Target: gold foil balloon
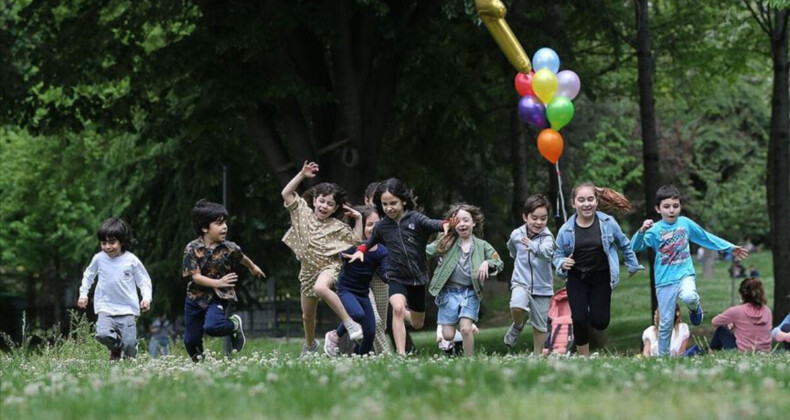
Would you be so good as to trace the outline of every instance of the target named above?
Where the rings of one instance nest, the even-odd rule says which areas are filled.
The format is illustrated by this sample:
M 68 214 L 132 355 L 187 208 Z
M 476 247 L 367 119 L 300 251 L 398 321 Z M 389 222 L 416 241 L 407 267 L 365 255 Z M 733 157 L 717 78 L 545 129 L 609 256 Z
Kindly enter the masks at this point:
M 538 98 L 545 104 L 548 104 L 552 100 L 556 93 L 558 88 L 558 81 L 556 76 L 552 71 L 547 68 L 543 68 L 535 73 L 532 80 L 532 84 L 533 90 Z
M 501 0 L 475 0 L 475 4 L 478 15 L 482 20 L 501 50 L 518 72 L 526 74 L 532 70 L 530 61 L 521 45 L 504 19 L 507 11 L 506 8 Z

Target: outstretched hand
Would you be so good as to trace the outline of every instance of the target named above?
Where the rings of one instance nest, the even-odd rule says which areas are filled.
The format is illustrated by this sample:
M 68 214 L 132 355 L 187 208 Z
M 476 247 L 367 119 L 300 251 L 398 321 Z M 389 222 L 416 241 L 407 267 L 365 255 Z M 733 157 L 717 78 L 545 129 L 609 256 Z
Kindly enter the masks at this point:
M 738 246 L 737 246 L 733 248 L 732 253 L 735 258 L 739 260 L 740 260 L 744 259 L 748 257 L 749 253 L 745 248 Z
M 319 168 L 318 163 L 305 161 L 303 165 L 303 167 L 301 171 L 301 174 L 307 178 L 314 178 L 319 170 Z
M 351 254 L 341 253 L 341 257 L 349 260 L 348 263 L 352 263 L 355 261 L 364 261 L 364 253 L 361 251 L 357 251 L 353 254 Z
M 250 272 L 253 276 L 261 278 L 265 278 L 266 276 L 264 272 L 256 265 L 254 265 L 248 268 Z

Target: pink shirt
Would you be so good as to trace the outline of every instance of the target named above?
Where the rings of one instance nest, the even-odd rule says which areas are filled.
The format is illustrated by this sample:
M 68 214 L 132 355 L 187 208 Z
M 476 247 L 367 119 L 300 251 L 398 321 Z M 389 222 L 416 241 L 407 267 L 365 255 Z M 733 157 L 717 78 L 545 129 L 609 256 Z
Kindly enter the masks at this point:
M 726 326 L 733 323 L 732 330 L 736 338 L 738 350 L 744 352 L 753 350 L 767 352 L 771 351 L 771 340 L 772 314 L 770 309 L 765 305 L 759 308 L 750 304 L 742 304 L 729 308 L 712 319 L 712 324 L 718 326 Z

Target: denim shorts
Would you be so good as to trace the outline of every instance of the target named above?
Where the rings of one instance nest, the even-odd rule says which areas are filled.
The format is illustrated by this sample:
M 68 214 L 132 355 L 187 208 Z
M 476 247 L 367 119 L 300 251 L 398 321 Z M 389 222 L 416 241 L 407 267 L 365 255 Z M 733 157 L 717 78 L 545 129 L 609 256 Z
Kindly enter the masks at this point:
M 454 325 L 458 324 L 460 318 L 467 318 L 475 322 L 477 321 L 480 307 L 480 302 L 473 288 L 471 287 L 465 288 L 445 287 L 440 292 L 435 301 L 439 309 L 437 323 L 440 325 Z

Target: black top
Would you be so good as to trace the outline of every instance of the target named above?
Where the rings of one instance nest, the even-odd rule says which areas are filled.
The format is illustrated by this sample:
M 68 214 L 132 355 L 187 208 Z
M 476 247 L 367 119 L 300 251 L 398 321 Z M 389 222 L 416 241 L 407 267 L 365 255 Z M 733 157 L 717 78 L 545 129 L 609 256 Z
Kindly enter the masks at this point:
M 575 238 L 575 244 L 573 254 L 573 258 L 575 262 L 573 269 L 584 273 L 596 271 L 609 271 L 608 258 L 603 249 L 601 229 L 598 217 L 596 216 L 591 226 L 584 228 L 576 224 L 574 228 Z

